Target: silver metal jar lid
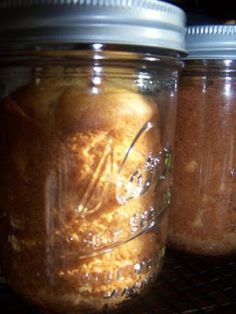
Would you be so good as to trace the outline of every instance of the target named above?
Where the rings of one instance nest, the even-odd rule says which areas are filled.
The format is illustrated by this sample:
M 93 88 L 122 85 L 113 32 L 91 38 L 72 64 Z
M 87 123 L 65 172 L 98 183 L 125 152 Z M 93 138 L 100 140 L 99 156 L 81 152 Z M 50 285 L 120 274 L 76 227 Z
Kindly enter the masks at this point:
M 161 1 L 153 0 L 4 0 L 0 2 L 0 44 L 14 41 L 16 42 L 39 43 L 103 43 L 145 46 L 164 48 L 185 52 L 185 14 L 181 9 L 175 6 Z
M 187 59 L 236 59 L 236 25 L 203 25 L 201 26 L 192 26 L 187 28 L 186 43 L 188 54 Z

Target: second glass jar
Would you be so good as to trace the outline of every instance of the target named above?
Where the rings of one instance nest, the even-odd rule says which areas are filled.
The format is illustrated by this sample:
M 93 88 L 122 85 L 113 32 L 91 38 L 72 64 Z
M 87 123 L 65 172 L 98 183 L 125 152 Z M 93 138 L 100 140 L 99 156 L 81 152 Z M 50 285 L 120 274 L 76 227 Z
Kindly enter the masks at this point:
M 177 129 L 175 151 L 175 159 L 173 193 L 173 200 L 170 213 L 169 243 L 172 247 L 192 253 L 204 255 L 224 255 L 236 253 L 236 209 L 235 205 L 236 197 L 236 127 L 235 123 L 236 115 L 236 61 L 235 49 L 236 27 L 228 25 L 216 26 L 196 26 L 188 28 L 187 43 L 189 54 L 186 61 L 186 66 L 181 76 L 178 102 Z

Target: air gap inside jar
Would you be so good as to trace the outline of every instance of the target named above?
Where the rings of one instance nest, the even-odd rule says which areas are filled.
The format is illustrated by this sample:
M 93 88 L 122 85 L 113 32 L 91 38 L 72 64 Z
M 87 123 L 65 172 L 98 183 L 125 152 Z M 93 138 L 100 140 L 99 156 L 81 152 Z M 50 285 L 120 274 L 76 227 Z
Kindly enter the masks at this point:
M 236 126 L 235 122 L 236 118 L 236 26 L 230 25 L 210 25 L 206 26 L 194 26 L 187 29 L 187 49 L 189 54 L 186 60 L 186 66 L 181 78 L 180 83 L 177 124 L 173 194 L 173 202 L 171 207 L 169 240 L 170 246 L 192 253 L 207 255 L 222 255 L 236 253 Z
M 169 203 L 169 184 L 171 177 L 168 161 L 171 157 L 175 117 L 177 80 L 184 48 L 184 13 L 174 6 L 158 1 L 50 1 L 32 1 L 2 1 L 0 5 L 0 35 L 1 39 L 0 72 L 2 91 L 0 109 L 0 155 L 1 160 L 0 197 L 1 251 L 4 258 L 4 271 L 9 284 L 29 301 L 54 312 L 70 313 L 100 311 L 106 308 L 114 309 L 146 291 L 160 270 L 165 250 L 167 231 L 166 209 Z

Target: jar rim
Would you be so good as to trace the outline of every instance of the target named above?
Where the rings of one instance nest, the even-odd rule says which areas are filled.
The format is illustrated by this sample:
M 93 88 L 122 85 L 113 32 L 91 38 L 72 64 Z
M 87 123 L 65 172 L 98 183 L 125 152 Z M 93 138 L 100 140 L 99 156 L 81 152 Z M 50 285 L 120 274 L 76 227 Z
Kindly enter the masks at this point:
M 187 59 L 236 59 L 236 25 L 197 25 L 195 26 L 191 26 L 187 28 L 186 40 L 186 44 L 188 53 Z
M 5 0 L 0 2 L 0 33 L 1 45 L 6 45 L 12 42 L 19 42 L 44 43 L 42 42 L 92 43 L 136 45 L 142 46 L 163 48 L 185 52 L 185 27 L 186 17 L 183 10 L 171 4 L 160 1 L 152 0 L 66 0 L 58 0 L 54 1 L 46 0 Z

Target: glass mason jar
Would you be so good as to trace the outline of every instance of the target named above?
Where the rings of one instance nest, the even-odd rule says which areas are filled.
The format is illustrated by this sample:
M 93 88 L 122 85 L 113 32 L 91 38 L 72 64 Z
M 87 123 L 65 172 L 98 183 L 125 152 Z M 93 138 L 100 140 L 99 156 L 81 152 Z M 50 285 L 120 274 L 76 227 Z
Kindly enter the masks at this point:
M 205 255 L 222 255 L 236 253 L 236 140 L 236 26 L 228 25 L 219 25 L 217 26 L 200 26 L 190 27 L 187 31 L 187 46 L 189 54 L 186 60 L 186 66 L 181 76 L 178 102 L 177 126 L 174 175 L 172 206 L 170 211 L 169 242 L 171 246 L 188 252 Z
M 1 173 L 0 182 L 1 248 L 4 259 L 4 269 L 8 283 L 23 297 L 47 310 L 60 313 L 85 313 L 117 308 L 144 292 L 160 271 L 165 250 L 167 231 L 167 207 L 169 203 L 170 165 L 175 121 L 177 78 L 182 64 L 180 58 L 184 50 L 184 13 L 174 6 L 157 1 L 77 1 L 73 4 L 66 1 L 51 2 L 29 0 L 22 2 L 2 1 L 0 13 L 1 35 L 0 75 L 1 87 L 0 122 L 0 143 Z

